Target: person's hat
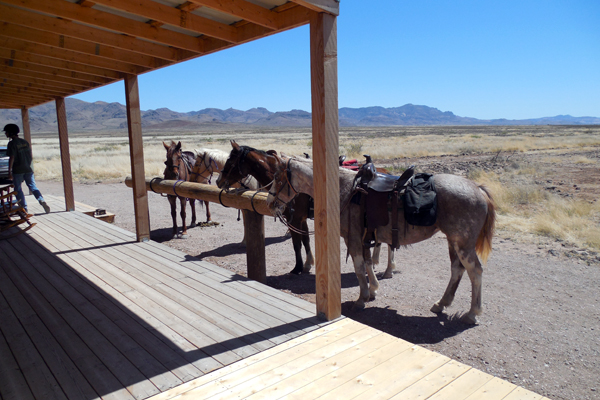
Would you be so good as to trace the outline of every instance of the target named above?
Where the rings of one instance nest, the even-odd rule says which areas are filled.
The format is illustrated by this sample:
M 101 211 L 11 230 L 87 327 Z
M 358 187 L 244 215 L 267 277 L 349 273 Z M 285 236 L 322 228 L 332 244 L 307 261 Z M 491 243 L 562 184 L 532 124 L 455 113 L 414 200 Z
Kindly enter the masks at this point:
M 10 135 L 14 135 L 19 133 L 20 131 L 19 127 L 15 124 L 7 124 L 6 126 L 5 124 L 3 131 L 7 133 L 6 134 Z

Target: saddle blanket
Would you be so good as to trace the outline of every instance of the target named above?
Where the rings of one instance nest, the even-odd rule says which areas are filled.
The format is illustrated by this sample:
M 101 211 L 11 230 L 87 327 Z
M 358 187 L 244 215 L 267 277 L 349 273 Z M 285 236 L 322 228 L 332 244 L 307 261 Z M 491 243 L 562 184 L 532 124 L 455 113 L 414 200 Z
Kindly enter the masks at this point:
M 435 224 L 437 217 L 437 196 L 432 174 L 424 173 L 418 173 L 413 176 L 407 184 L 405 192 L 402 196 L 402 200 L 404 205 L 404 213 L 405 219 L 408 224 L 419 226 L 430 226 Z

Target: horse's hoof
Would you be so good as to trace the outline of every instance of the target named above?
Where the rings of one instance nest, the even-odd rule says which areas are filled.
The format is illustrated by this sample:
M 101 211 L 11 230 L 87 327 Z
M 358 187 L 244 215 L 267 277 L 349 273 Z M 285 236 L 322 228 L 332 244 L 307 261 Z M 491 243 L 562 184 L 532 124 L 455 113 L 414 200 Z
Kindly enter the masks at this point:
M 196 223 L 192 223 L 187 227 L 189 228 L 193 228 L 197 226 L 197 224 Z
M 290 274 L 300 275 L 303 271 L 302 268 L 294 268 L 291 272 L 290 270 Z
M 461 322 L 462 322 L 469 325 L 476 325 L 477 323 L 476 317 L 470 314 L 465 314 L 460 318 Z
M 360 311 L 364 310 L 365 306 L 364 302 L 360 302 L 358 301 L 353 304 L 352 309 L 354 311 Z
M 430 310 L 432 312 L 437 314 L 442 312 L 444 309 L 445 308 L 437 303 L 435 303 Z
M 181 234 L 180 237 L 182 239 L 187 239 L 188 237 L 188 235 L 186 234 Z
M 302 273 L 307 274 L 309 274 L 311 270 L 311 265 L 309 264 L 310 265 L 305 265 L 302 271 Z

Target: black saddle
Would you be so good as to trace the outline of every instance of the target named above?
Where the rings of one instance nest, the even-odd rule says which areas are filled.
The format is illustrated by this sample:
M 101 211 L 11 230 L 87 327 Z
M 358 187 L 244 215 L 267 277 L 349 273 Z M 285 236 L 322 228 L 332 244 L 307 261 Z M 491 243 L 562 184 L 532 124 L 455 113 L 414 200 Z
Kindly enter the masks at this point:
M 374 247 L 378 242 L 376 230 L 381 226 L 386 226 L 389 222 L 391 207 L 392 219 L 392 245 L 395 249 L 399 246 L 398 241 L 397 215 L 399 202 L 400 193 L 403 189 L 414 173 L 414 166 L 409 167 L 401 176 L 390 175 L 377 172 L 376 168 L 369 155 L 365 155 L 366 161 L 357 174 L 354 183 L 355 190 L 357 193 L 353 201 L 361 206 L 361 214 L 363 215 L 364 223 L 363 245 L 367 247 Z

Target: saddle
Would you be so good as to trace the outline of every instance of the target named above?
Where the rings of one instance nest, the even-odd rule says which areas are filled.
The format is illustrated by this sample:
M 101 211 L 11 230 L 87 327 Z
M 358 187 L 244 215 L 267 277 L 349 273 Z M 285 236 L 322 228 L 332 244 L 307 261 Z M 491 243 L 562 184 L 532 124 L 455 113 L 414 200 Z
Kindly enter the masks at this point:
M 392 244 L 393 248 L 399 247 L 398 226 L 398 208 L 400 195 L 407 183 L 414 174 L 414 166 L 410 167 L 399 176 L 385 174 L 377 172 L 370 156 L 365 154 L 366 163 L 361 167 L 354 181 L 354 190 L 356 193 L 353 198 L 353 202 L 360 205 L 364 222 L 363 245 L 367 247 L 373 247 L 378 243 L 377 234 L 377 227 L 388 225 L 391 211 L 392 216 Z

